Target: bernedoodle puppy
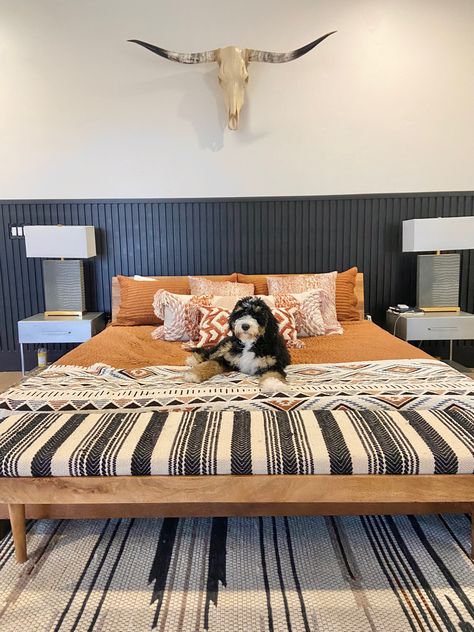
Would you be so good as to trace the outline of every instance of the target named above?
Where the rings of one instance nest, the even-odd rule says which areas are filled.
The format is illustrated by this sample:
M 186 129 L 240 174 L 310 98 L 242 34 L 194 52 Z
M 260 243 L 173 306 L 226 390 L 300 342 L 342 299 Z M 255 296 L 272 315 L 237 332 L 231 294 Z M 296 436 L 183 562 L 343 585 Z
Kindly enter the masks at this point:
M 278 324 L 270 309 L 263 300 L 255 297 L 246 297 L 238 301 L 229 317 L 230 336 L 225 338 L 216 345 L 209 348 L 196 348 L 191 351 L 192 355 L 186 363 L 193 368 L 188 374 L 189 381 L 199 383 L 225 371 L 240 371 L 246 374 L 260 376 L 260 385 L 263 391 L 275 392 L 284 387 L 286 380 L 285 368 L 291 363 L 290 356 L 283 338 L 279 332 Z

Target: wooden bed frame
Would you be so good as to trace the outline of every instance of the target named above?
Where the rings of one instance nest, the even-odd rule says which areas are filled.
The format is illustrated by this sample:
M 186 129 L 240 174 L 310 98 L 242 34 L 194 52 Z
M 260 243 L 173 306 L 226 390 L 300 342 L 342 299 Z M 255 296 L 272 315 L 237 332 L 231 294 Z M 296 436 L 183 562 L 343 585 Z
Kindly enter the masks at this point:
M 249 476 L 217 475 L 211 476 L 89 477 L 13 478 L 0 478 L 0 503 L 0 518 L 9 517 L 11 522 L 17 562 L 22 563 L 27 560 L 25 518 L 70 518 L 224 516 L 293 515 L 348 515 L 430 513 L 445 511 L 471 513 L 471 558 L 474 551 L 474 475 L 255 475 Z M 364 318 L 363 274 L 357 276 L 356 290 L 360 318 Z M 119 298 L 117 279 L 112 279 L 114 314 L 117 310 Z

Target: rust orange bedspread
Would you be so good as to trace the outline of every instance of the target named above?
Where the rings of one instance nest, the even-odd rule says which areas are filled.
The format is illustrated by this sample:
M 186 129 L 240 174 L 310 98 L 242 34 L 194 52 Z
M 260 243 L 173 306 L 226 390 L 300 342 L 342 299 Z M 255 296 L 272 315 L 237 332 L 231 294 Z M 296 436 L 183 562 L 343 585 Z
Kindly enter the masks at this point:
M 151 336 L 154 326 L 120 327 L 110 326 L 101 333 L 63 356 L 56 364 L 87 366 L 100 362 L 118 368 L 129 369 L 157 365 L 183 365 L 188 354 L 181 348 L 182 342 L 154 341 Z M 430 358 L 430 356 L 421 350 L 393 336 L 370 321 L 343 322 L 344 334 L 338 335 L 304 338 L 305 348 L 290 350 L 293 364 L 312 363 L 357 362 L 367 360 Z

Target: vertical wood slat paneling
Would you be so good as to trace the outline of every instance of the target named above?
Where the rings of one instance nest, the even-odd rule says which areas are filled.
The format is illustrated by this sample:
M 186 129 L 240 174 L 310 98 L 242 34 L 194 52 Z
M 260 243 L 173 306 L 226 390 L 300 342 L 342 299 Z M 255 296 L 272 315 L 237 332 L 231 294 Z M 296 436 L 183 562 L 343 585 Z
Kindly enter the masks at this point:
M 415 303 L 416 255 L 401 253 L 401 223 L 405 218 L 472 215 L 474 211 L 474 193 L 441 193 L 307 198 L 180 200 L 15 201 L 0 202 L 0 367 L 2 352 L 17 351 L 16 321 L 44 309 L 41 260 L 26 259 L 24 241 L 9 239 L 9 224 L 93 224 L 97 229 L 98 256 L 85 264 L 89 308 L 110 312 L 110 278 L 117 274 L 165 275 L 230 273 L 237 270 L 246 273 L 322 272 L 357 265 L 365 274 L 367 311 L 382 324 L 387 305 L 397 302 Z M 463 251 L 460 306 L 467 311 L 474 311 L 474 252 Z

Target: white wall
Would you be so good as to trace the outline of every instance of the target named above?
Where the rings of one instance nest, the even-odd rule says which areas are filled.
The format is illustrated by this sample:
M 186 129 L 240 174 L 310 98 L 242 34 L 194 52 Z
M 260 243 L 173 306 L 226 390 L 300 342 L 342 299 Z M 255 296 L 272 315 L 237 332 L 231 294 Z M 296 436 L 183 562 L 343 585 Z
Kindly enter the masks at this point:
M 465 0 L 257 0 L 0 0 L 0 199 L 21 198 L 171 197 L 341 194 L 416 191 L 465 190 L 474 189 L 474 1 Z M 229 45 L 282 51 L 295 48 L 334 28 L 339 32 L 301 59 L 284 65 L 251 64 L 247 101 L 238 133 L 226 130 L 222 95 L 216 79 L 216 65 L 186 66 L 166 61 L 125 40 L 134 37 L 180 51 L 200 50 Z

